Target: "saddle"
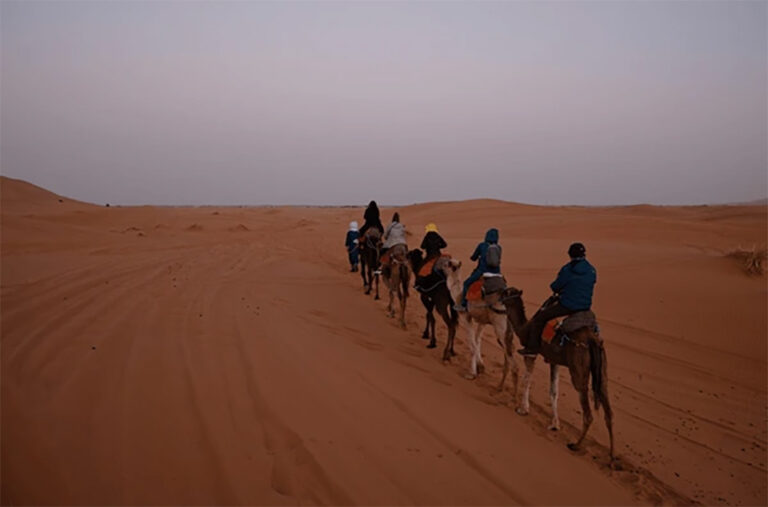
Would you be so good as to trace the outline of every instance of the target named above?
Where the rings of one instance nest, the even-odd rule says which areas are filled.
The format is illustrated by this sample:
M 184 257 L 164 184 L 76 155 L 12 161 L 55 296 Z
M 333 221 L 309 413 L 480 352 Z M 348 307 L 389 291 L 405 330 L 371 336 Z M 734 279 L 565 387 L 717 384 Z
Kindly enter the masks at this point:
M 381 255 L 380 262 L 383 265 L 388 265 L 395 261 L 399 263 L 405 263 L 407 260 L 407 246 L 403 244 L 397 244 L 388 249 L 386 252 Z
M 547 322 L 542 332 L 542 341 L 548 343 L 552 343 L 555 337 L 559 337 L 559 344 L 562 346 L 567 339 L 567 335 L 585 327 L 591 327 L 596 334 L 600 332 L 595 315 L 592 311 L 580 311 L 566 317 L 561 321 L 558 319 L 553 319 Z
M 484 300 L 487 296 L 504 291 L 506 288 L 506 282 L 504 278 L 501 274 L 489 273 L 484 273 L 482 278 L 471 284 L 467 292 L 467 301 L 477 301 Z
M 420 268 L 417 274 L 417 276 L 421 277 L 425 277 L 431 275 L 435 270 L 435 266 L 437 261 L 442 258 L 446 258 L 450 259 L 450 255 L 446 254 L 442 254 L 441 256 L 435 257 L 426 261 Z
M 365 245 L 370 248 L 375 249 L 380 242 L 381 237 L 381 233 L 377 228 L 372 228 L 367 230 L 364 236 L 365 241 Z

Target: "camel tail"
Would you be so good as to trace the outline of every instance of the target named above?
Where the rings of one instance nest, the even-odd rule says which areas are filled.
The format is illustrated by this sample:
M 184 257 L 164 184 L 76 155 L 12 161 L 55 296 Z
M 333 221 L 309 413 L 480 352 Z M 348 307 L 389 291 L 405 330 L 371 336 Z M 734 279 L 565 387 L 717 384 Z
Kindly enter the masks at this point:
M 604 393 L 608 392 L 604 385 L 607 380 L 606 375 L 606 359 L 603 344 L 594 337 L 590 337 L 589 341 L 590 363 L 590 370 L 592 378 L 592 386 L 594 398 L 595 410 L 599 410 L 600 406 L 603 401 Z

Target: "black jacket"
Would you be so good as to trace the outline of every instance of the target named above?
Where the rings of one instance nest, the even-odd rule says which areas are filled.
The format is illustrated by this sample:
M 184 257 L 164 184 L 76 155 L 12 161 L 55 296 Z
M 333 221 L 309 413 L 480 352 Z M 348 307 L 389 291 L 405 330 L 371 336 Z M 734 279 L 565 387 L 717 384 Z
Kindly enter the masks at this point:
M 429 231 L 424 237 L 420 247 L 425 250 L 427 259 L 441 255 L 441 249 L 447 247 L 447 243 L 445 241 L 437 232 Z
M 384 228 L 381 222 L 380 217 L 380 213 L 378 207 L 369 206 L 366 210 L 364 214 L 364 219 L 365 223 L 360 230 L 360 236 L 363 237 L 365 233 L 365 231 L 371 227 L 377 228 L 383 235 Z

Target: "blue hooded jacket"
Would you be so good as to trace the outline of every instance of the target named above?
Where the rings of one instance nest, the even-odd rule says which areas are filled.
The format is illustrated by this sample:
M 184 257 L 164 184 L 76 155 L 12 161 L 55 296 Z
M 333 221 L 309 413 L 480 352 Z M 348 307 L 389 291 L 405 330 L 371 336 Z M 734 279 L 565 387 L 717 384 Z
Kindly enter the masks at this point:
M 596 269 L 584 258 L 575 259 L 562 267 L 556 279 L 550 286 L 553 292 L 559 294 L 561 305 L 568 309 L 577 311 L 588 310 L 591 308 L 594 286 L 596 282 Z
M 499 233 L 497 229 L 491 228 L 486 232 L 485 241 L 482 243 L 478 244 L 474 252 L 471 257 L 471 261 L 479 261 L 475 271 L 482 273 L 488 272 L 493 273 L 500 273 L 500 267 L 491 268 L 486 265 L 486 253 L 490 244 L 498 244 Z
M 349 230 L 346 235 L 345 245 L 350 252 L 358 248 L 358 243 L 355 241 L 359 239 L 359 234 L 357 230 Z

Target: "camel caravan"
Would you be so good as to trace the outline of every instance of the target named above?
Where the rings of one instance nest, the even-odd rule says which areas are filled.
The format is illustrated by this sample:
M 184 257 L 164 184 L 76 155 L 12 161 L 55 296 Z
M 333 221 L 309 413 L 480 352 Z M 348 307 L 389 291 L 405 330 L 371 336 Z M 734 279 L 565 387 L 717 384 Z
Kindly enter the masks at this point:
M 510 376 L 517 414 L 528 415 L 532 375 L 537 357 L 541 355 L 550 368 L 550 399 L 552 418 L 548 429 L 559 430 L 558 399 L 559 366 L 567 366 L 574 387 L 578 393 L 582 411 L 582 429 L 579 438 L 567 447 L 579 451 L 593 420 L 589 399 L 590 377 L 595 410 L 602 408 L 609 435 L 609 455 L 614 458 L 612 411 L 607 390 L 606 353 L 595 315 L 591 310 L 593 290 L 596 280 L 596 269 L 586 260 L 586 249 L 582 243 L 574 243 L 568 248 L 569 262 L 564 265 L 550 286 L 554 294 L 528 320 L 522 298 L 523 291 L 508 285 L 501 271 L 502 250 L 497 229 L 489 229 L 470 257 L 478 264 L 465 280 L 461 274 L 462 262 L 441 251 L 448 246 L 434 223 L 427 224 L 420 248 L 408 251 L 406 239 L 407 233 L 397 212 L 385 230 L 375 201 L 371 201 L 364 214 L 364 225 L 358 231 L 356 222 L 351 223 L 346 242 L 352 271 L 360 271 L 366 295 L 375 290 L 375 299 L 379 299 L 379 276 L 389 293 L 388 316 L 397 316 L 401 327 L 406 329 L 405 312 L 412 273 L 415 278 L 415 287 L 426 310 L 426 326 L 421 337 L 428 340 L 428 348 L 436 348 L 434 310 L 438 313 L 447 327 L 448 335 L 442 357 L 445 362 L 455 356 L 454 343 L 457 327 L 461 327 L 466 334 L 471 356 L 465 378 L 474 379 L 485 371 L 482 353 L 482 331 L 487 326 L 491 326 L 504 357 L 504 366 L 498 389 L 503 391 L 506 378 Z M 523 358 L 525 367 L 521 397 L 518 402 L 519 369 L 515 360 L 514 339 L 516 335 L 523 348 L 517 351 Z M 399 303 L 399 312 L 394 307 L 395 295 Z

